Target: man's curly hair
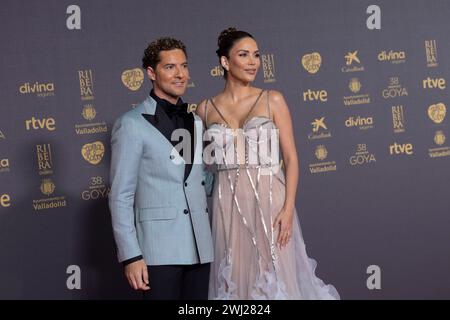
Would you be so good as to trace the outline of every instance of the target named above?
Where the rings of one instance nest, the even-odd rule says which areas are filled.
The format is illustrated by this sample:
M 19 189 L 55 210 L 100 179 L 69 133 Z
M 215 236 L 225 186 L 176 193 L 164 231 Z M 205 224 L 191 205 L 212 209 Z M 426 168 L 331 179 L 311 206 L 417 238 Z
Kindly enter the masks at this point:
M 178 49 L 182 50 L 185 54 L 187 56 L 186 48 L 182 41 L 173 38 L 167 37 L 163 37 L 165 38 L 160 38 L 150 43 L 144 52 L 144 55 L 142 59 L 142 66 L 145 70 L 149 67 L 156 68 L 156 66 L 160 61 L 159 53 L 162 51 L 169 50 Z

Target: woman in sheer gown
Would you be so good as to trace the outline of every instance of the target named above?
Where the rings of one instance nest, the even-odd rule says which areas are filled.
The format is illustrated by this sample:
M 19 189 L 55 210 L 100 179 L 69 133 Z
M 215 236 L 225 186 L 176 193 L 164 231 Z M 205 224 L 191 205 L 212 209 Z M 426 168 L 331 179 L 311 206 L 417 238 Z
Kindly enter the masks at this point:
M 224 71 L 226 83 L 223 91 L 215 97 L 201 102 L 196 111 L 206 124 L 205 138 L 212 141 L 205 149 L 205 160 L 215 171 L 214 191 L 212 198 L 212 226 L 215 255 L 211 268 L 209 291 L 209 299 L 339 299 L 339 294 L 332 285 L 327 285 L 315 275 L 316 262 L 307 256 L 295 206 L 295 198 L 298 180 L 298 163 L 290 115 L 284 98 L 280 92 L 262 90 L 251 86 L 260 65 L 257 43 L 249 33 L 230 28 L 220 33 L 217 53 Z M 284 169 L 278 165 L 283 157 Z M 282 157 L 277 153 L 281 150 Z

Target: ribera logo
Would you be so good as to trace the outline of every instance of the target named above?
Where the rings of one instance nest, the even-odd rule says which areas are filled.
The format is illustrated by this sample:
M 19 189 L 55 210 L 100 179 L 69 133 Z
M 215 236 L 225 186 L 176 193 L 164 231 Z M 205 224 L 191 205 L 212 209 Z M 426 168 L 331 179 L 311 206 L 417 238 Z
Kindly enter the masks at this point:
M 88 69 L 89 70 L 79 70 L 78 73 L 79 78 L 80 90 L 81 100 L 93 100 L 94 98 L 94 88 L 93 75 L 92 70 Z
M 55 131 L 56 129 L 55 124 L 56 126 L 56 122 L 54 118 L 50 117 L 49 118 L 37 119 L 33 116 L 30 120 L 25 120 L 25 126 L 28 131 L 32 129 L 36 130 L 41 129 L 45 129 L 49 131 Z
M 378 54 L 378 60 L 382 62 L 392 62 L 390 63 L 395 64 L 404 63 L 406 60 L 406 53 L 403 51 L 396 51 L 390 50 L 388 51 L 383 51 Z
M 6 194 L 1 194 L 0 197 L 0 206 L 6 208 L 11 206 L 11 199 L 10 195 Z
M 437 55 L 437 49 L 436 40 L 426 40 L 425 43 L 426 56 L 427 66 L 430 67 L 436 67 L 438 66 Z
M 345 120 L 345 126 L 349 128 L 356 127 L 357 127 L 361 130 L 365 130 L 373 128 L 373 126 L 374 122 L 373 117 L 369 116 L 370 117 L 363 117 L 359 116 L 355 117 L 351 116 Z
M 261 59 L 263 70 L 263 75 L 265 84 L 266 83 L 271 83 L 276 81 L 275 76 L 275 68 L 274 55 L 272 54 L 263 54 L 261 55 Z
M 55 89 L 54 87 L 54 83 L 48 82 L 50 83 L 45 83 L 33 82 L 35 83 L 26 82 L 19 86 L 19 92 L 22 94 L 36 94 L 37 97 L 43 97 L 54 96 Z
M 400 133 L 405 131 L 405 119 L 404 114 L 403 105 L 399 105 L 395 106 L 392 106 L 392 110 L 393 128 L 395 133 Z
M 52 166 L 53 168 L 52 157 L 51 148 L 50 144 L 39 144 L 37 145 L 36 146 L 36 154 L 37 158 L 38 168 L 39 175 L 45 175 L 52 174 L 53 172 Z

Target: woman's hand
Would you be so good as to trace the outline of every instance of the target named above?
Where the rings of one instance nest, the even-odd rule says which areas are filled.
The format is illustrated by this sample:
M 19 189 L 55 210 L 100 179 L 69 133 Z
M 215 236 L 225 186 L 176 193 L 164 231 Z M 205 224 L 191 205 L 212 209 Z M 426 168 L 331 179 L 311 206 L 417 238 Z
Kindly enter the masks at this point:
M 281 211 L 278 214 L 274 222 L 273 227 L 275 231 L 278 227 L 278 232 L 277 243 L 279 248 L 285 247 L 289 241 L 291 237 L 292 233 L 292 229 L 293 219 L 294 210 L 283 207 Z

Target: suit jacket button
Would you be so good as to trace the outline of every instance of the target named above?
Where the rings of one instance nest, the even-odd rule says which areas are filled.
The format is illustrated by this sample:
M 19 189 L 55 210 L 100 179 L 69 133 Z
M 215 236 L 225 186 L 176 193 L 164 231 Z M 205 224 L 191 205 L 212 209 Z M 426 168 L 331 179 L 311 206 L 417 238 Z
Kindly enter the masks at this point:
M 202 181 L 201 184 L 204 185 L 205 185 L 205 181 Z
M 170 159 L 173 160 L 175 158 L 174 155 L 170 155 Z
M 183 185 L 186 187 L 189 185 L 186 183 Z
M 188 210 L 186 209 L 185 208 L 183 212 L 185 213 L 183 214 L 188 214 Z
M 206 208 L 206 213 L 208 213 L 208 208 Z

